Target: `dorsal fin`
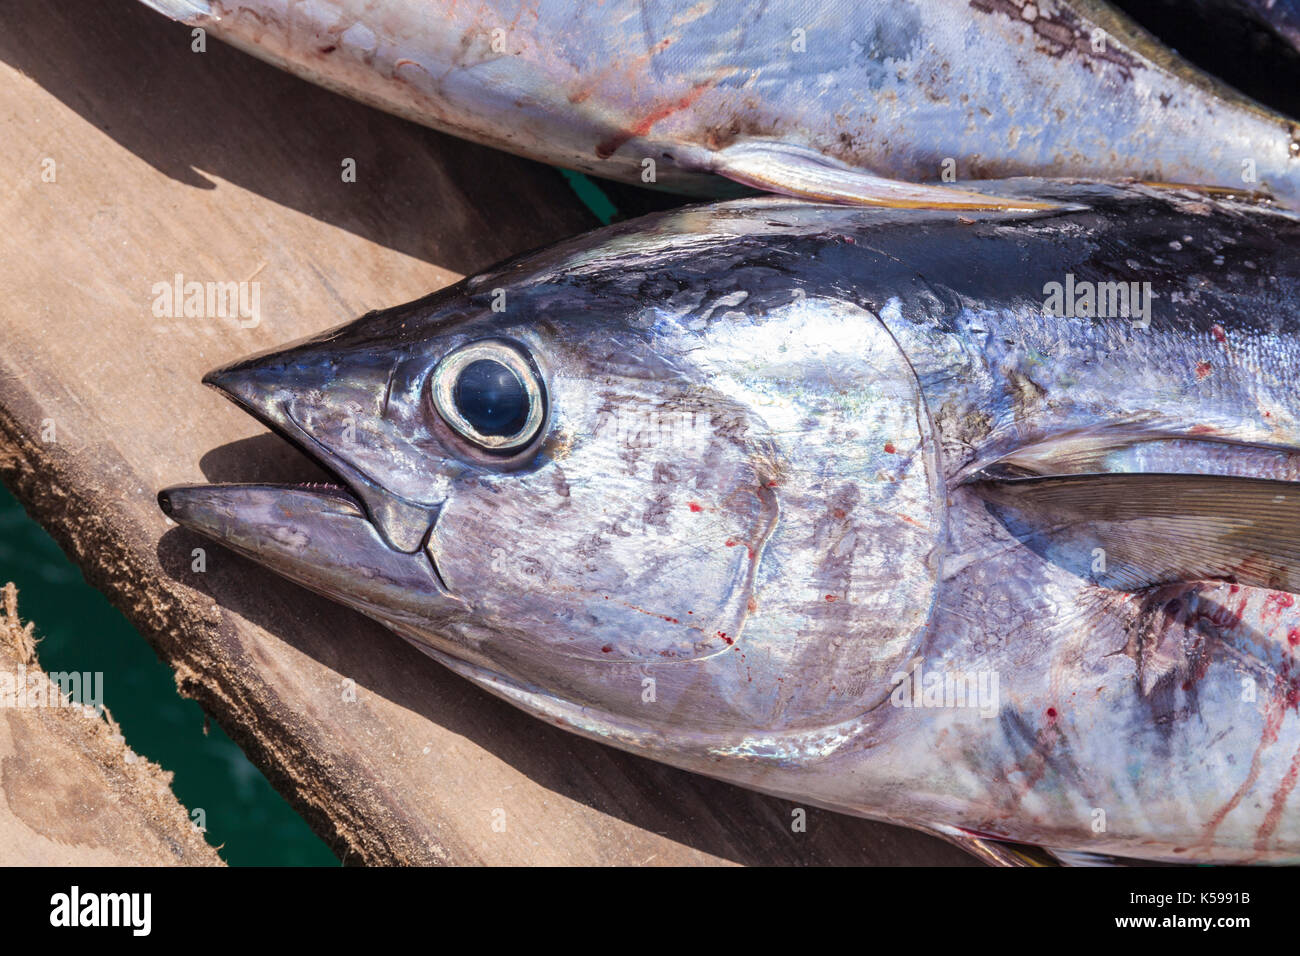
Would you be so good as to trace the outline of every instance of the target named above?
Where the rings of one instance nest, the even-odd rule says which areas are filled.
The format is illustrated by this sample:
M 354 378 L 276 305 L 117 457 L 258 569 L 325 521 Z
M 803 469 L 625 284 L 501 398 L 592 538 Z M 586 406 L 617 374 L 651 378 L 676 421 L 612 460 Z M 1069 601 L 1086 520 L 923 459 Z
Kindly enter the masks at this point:
M 1215 475 L 1129 473 L 1108 473 L 1015 478 L 974 477 L 969 486 L 991 504 L 1017 536 L 1052 560 L 1110 587 L 1135 590 L 1157 584 L 1210 578 L 1300 593 L 1300 482 Z
M 708 167 L 710 171 L 748 186 L 770 192 L 832 203 L 874 205 L 903 208 L 1036 211 L 1060 209 L 1060 204 L 1008 196 L 988 195 L 951 186 L 921 184 L 879 177 L 865 170 L 845 164 L 805 147 L 772 141 L 753 140 L 740 142 L 709 154 Z

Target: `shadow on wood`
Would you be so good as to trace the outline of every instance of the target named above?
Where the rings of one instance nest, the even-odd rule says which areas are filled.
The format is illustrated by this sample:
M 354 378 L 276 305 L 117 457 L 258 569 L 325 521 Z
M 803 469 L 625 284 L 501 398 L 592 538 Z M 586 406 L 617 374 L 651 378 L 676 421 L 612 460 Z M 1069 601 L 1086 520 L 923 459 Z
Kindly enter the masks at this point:
M 156 15 L 141 4 L 124 0 L 108 4 L 74 0 L 56 4 L 16 3 L 4 12 L 0 56 L 134 155 L 177 183 L 213 191 L 221 180 L 386 247 L 463 274 L 527 248 L 538 240 L 534 215 L 521 215 L 519 198 L 533 190 L 568 193 L 559 176 L 551 170 L 405 122 L 290 77 L 213 40 L 205 53 L 191 52 L 189 29 Z M 595 224 L 566 194 L 564 203 L 539 204 L 530 213 L 550 216 L 561 230 L 575 231 Z M 343 159 L 355 159 L 359 183 L 342 182 Z M 385 202 L 365 202 L 380 181 Z

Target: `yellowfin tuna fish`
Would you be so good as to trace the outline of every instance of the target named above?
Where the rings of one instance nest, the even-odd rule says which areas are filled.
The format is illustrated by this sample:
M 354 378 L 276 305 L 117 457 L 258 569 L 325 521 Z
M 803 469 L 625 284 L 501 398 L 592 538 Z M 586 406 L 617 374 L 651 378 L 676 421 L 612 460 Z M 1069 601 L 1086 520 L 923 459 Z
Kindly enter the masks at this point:
M 996 194 L 1045 201 L 1051 212 L 900 210 L 760 197 L 664 213 L 569 240 L 412 303 L 212 373 L 205 380 L 322 462 L 338 486 L 211 485 L 165 489 L 159 503 L 170 516 L 306 586 L 375 617 L 453 670 L 537 716 L 618 747 L 767 792 L 935 832 L 987 853 L 996 841 L 1170 862 L 1300 861 L 1300 604 L 1300 222 L 1287 213 L 1172 190 L 1007 183 Z

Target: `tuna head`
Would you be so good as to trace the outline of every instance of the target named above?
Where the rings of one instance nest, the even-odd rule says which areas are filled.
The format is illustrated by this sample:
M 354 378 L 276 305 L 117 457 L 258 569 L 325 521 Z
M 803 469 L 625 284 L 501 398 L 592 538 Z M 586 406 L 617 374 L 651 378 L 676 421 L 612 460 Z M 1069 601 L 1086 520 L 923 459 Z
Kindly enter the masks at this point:
M 205 379 L 318 459 L 340 479 L 342 487 L 204 486 L 168 489 L 159 498 L 170 516 L 300 583 L 374 616 L 458 671 L 535 712 L 664 759 L 776 746 L 856 719 L 888 696 L 890 678 L 914 653 L 930 611 L 943 521 L 941 484 L 918 383 L 892 337 L 868 309 L 791 272 L 765 239 L 701 235 L 683 212 L 638 235 L 615 228 L 296 345 L 217 370 Z

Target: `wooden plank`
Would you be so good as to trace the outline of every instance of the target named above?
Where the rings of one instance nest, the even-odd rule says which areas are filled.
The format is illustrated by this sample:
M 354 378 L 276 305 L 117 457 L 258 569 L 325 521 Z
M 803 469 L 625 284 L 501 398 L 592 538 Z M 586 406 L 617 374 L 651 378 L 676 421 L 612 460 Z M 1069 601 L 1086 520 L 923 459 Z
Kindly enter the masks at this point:
M 171 774 L 130 750 L 109 714 L 78 706 L 64 692 L 72 683 L 53 683 L 36 659 L 34 629 L 18 620 L 16 587 L 10 582 L 0 592 L 0 795 L 0 864 L 112 866 L 223 865 L 171 790 Z M 87 693 L 82 699 L 89 703 L 96 694 Z
M 417 863 L 963 863 L 966 855 L 943 842 L 895 828 L 810 809 L 807 833 L 791 832 L 792 805 L 635 758 L 547 727 L 455 677 L 384 629 L 172 526 L 156 508 L 155 491 L 168 484 L 207 480 L 300 480 L 315 470 L 294 451 L 199 383 L 200 374 L 217 364 L 415 297 L 518 251 L 582 230 L 593 224 L 551 170 L 435 134 L 316 89 L 218 44 L 192 54 L 187 31 L 131 3 L 13 1 L 0 8 L 0 222 L 0 309 L 5 317 L 0 366 L 0 476 L 175 669 L 181 691 L 199 700 L 346 861 Z M 187 280 L 260 282 L 260 321 L 155 316 L 153 286 L 179 274 Z M 195 547 L 207 547 L 206 572 L 191 570 Z M 342 182 L 343 159 L 357 161 L 357 182 Z

